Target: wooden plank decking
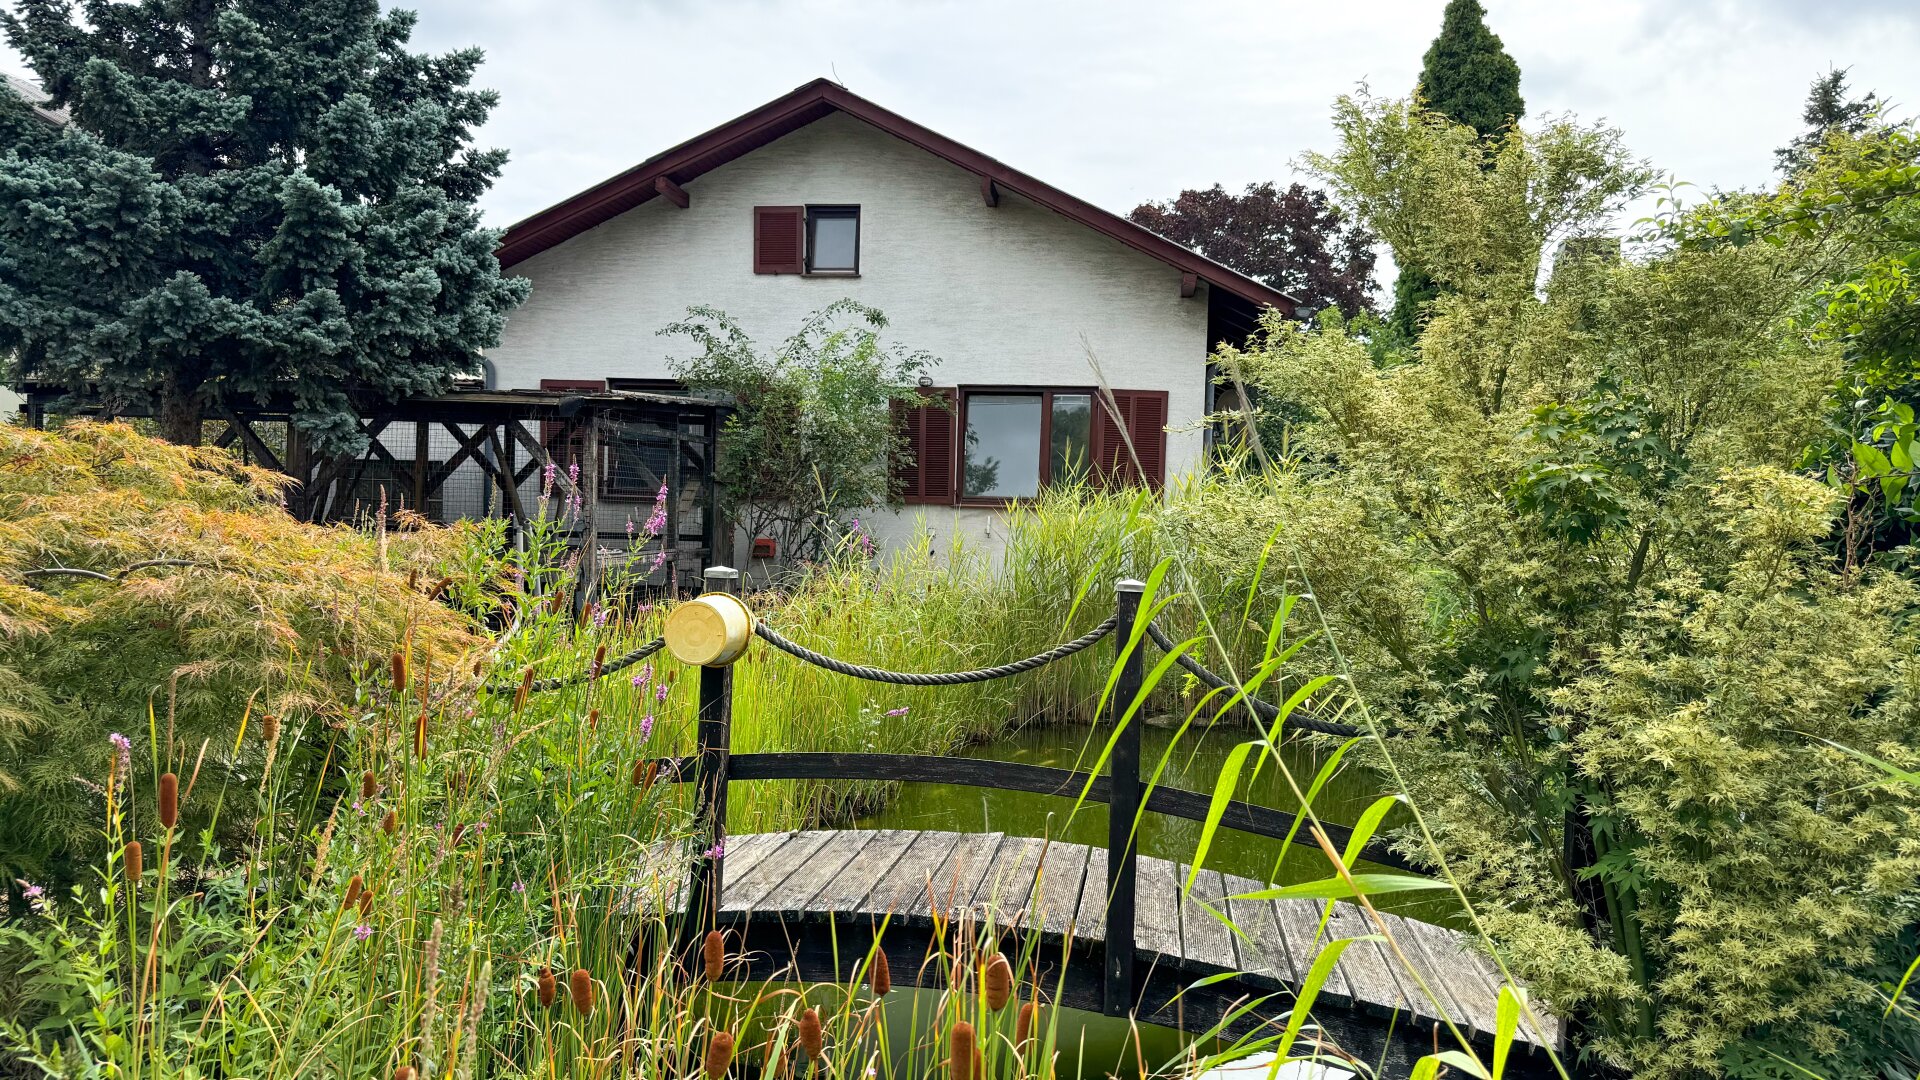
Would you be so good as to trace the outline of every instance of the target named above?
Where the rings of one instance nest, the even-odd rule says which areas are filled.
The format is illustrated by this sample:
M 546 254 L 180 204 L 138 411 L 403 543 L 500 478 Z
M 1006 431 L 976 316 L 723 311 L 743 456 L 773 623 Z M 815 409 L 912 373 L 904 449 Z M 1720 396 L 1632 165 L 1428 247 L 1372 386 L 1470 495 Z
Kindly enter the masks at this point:
M 805 831 L 732 837 L 728 847 L 720 914 L 733 920 L 845 915 L 914 920 L 971 914 L 1017 931 L 1031 930 L 1096 946 L 1104 939 L 1106 853 L 1102 850 L 998 834 L 886 831 Z M 1322 905 L 1318 901 L 1225 899 L 1264 888 L 1255 881 L 1203 870 L 1190 897 L 1182 896 L 1187 866 L 1142 855 L 1138 870 L 1136 942 L 1141 962 L 1198 974 L 1235 970 L 1251 981 L 1297 989 L 1325 941 L 1377 933 L 1362 910 L 1339 902 L 1324 932 L 1319 930 Z M 1497 990 L 1490 964 L 1455 931 L 1386 914 L 1387 929 L 1418 976 L 1418 982 L 1383 941 L 1357 941 L 1346 949 L 1321 993 L 1322 1006 L 1398 1015 L 1419 1023 L 1446 1020 L 1486 1037 L 1493 1031 Z M 1559 1038 L 1559 1023 L 1543 1014 L 1544 1032 L 1523 1023 L 1520 1038 L 1549 1047 Z M 1235 935 L 1208 908 L 1229 914 L 1242 933 Z

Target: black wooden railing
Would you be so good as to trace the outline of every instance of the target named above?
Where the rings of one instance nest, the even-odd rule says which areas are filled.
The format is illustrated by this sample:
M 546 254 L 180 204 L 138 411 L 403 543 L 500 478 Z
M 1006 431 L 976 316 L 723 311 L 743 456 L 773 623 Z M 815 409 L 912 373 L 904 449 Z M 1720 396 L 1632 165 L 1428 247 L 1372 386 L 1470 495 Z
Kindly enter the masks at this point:
M 697 818 L 721 854 L 696 856 L 690 876 L 684 925 L 690 943 L 716 925 L 724 878 L 727 795 L 730 782 L 772 780 L 871 780 L 944 784 L 1079 798 L 1109 806 L 1107 846 L 1108 904 L 1104 938 L 1103 1005 L 1108 1015 L 1126 1015 L 1135 991 L 1136 820 L 1141 810 L 1204 823 L 1212 802 L 1210 794 L 1141 783 L 1141 722 L 1120 722 L 1139 694 L 1143 679 L 1143 648 L 1133 647 L 1144 584 L 1127 578 L 1116 583 L 1115 617 L 1103 626 L 1115 637 L 1119 675 L 1109 701 L 1106 724 L 1120 725 L 1109 755 L 1107 774 L 963 757 L 870 753 L 787 752 L 734 755 L 730 752 L 732 677 L 731 666 L 701 667 L 695 754 L 659 761 L 661 780 L 695 783 Z M 827 658 L 798 647 L 761 627 L 760 634 L 794 655 L 845 674 L 899 683 L 946 684 L 1006 677 L 1041 665 L 1036 658 L 1001 667 L 945 676 L 920 676 L 881 671 Z M 1302 834 L 1294 814 L 1238 800 L 1230 802 L 1219 824 L 1243 832 L 1318 848 L 1318 841 Z M 1415 869 L 1383 844 L 1365 844 L 1360 854 L 1370 861 L 1404 870 Z M 708 591 L 731 592 L 739 574 L 728 567 L 707 569 Z M 1044 663 L 1087 647 L 1098 632 L 1044 653 Z M 1344 849 L 1352 832 L 1340 825 L 1319 824 L 1328 840 Z M 1261 701 L 1259 715 L 1275 717 L 1279 710 Z

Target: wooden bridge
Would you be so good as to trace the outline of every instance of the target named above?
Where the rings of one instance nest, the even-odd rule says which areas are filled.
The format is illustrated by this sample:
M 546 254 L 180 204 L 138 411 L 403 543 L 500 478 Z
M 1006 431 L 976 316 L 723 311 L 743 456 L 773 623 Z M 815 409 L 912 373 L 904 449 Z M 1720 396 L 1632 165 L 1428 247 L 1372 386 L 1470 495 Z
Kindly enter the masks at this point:
M 959 923 L 989 923 L 1016 942 L 1037 933 L 1043 946 L 1035 954 L 1038 982 L 1058 1004 L 1094 1011 L 1102 1009 L 1104 987 L 1097 976 L 1107 939 L 1107 852 L 1096 848 L 1000 834 L 852 830 L 749 834 L 730 840 L 715 924 L 737 936 L 750 975 L 844 982 L 878 939 L 900 984 L 942 986 L 946 972 L 924 962 L 938 933 Z M 1142 855 L 1138 860 L 1134 966 L 1144 975 L 1132 1011 L 1143 1022 L 1203 1031 L 1254 996 L 1275 995 L 1274 1000 L 1228 1028 L 1242 1032 L 1285 1011 L 1327 941 L 1376 935 L 1380 931 L 1354 904 L 1336 903 L 1325 930 L 1320 930 L 1320 901 L 1235 899 L 1266 887 L 1255 881 L 1202 869 L 1190 898 L 1183 888 L 1189 865 Z M 1483 1048 L 1492 1046 L 1499 973 L 1455 931 L 1381 912 L 1388 933 L 1413 967 L 1410 973 L 1379 940 L 1357 940 L 1344 951 L 1319 993 L 1313 1019 L 1344 1051 L 1371 1062 L 1407 1063 L 1432 1047 L 1435 1026 L 1450 1022 Z M 1519 1039 L 1527 1047 L 1553 1046 L 1559 1038 L 1559 1022 L 1543 1016 L 1544 1032 L 1522 1022 Z M 1544 1055 L 1518 1052 L 1519 1075 L 1548 1069 Z M 1236 979 L 1197 988 L 1195 981 L 1232 972 Z M 1237 935 L 1207 909 L 1209 905 L 1240 929 Z M 1421 992 L 1414 973 L 1434 995 Z
M 1206 821 L 1211 800 L 1201 793 L 1141 784 L 1139 724 L 1131 708 L 1140 696 L 1147 622 L 1139 617 L 1140 582 L 1117 585 L 1115 616 L 1088 634 L 1029 659 L 980 671 L 933 674 L 888 672 L 813 653 L 757 622 L 724 590 L 680 606 L 669 620 L 665 645 L 682 661 L 701 665 L 695 755 L 659 761 L 661 779 L 696 783 L 698 820 L 721 854 L 695 857 L 691 872 L 659 900 L 683 914 L 683 948 L 715 926 L 734 932 L 747 976 L 842 982 L 876 948 L 886 952 L 898 983 L 940 985 L 944 972 L 926 962 L 958 922 L 988 920 L 1020 941 L 1038 934 L 1038 981 L 1054 1003 L 1199 1032 L 1220 1024 L 1234 1034 L 1272 1023 L 1287 1012 L 1313 963 L 1329 940 L 1349 940 L 1312 1008 L 1313 1022 L 1340 1049 L 1392 1075 L 1405 1075 L 1417 1057 L 1454 1044 L 1447 1023 L 1478 1047 L 1492 1048 L 1500 975 L 1455 931 L 1385 913 L 1380 926 L 1353 903 L 1334 903 L 1323 929 L 1321 901 L 1241 899 L 1270 886 L 1204 869 L 1187 892 L 1188 865 L 1138 854 L 1133 821 L 1143 811 Z M 746 650 L 742 629 L 803 660 L 854 678 L 937 686 L 1012 676 L 1080 651 L 1111 633 L 1119 643 L 1107 771 L 1102 774 L 965 758 L 864 753 L 731 754 L 731 662 Z M 775 779 L 928 782 L 1040 793 L 1108 805 L 1109 844 L 1098 849 L 1025 837 L 931 831 L 811 831 L 727 836 L 728 783 Z M 1299 843 L 1300 822 L 1281 810 L 1235 801 L 1226 805 L 1221 826 Z M 1523 1019 L 1517 1038 L 1530 1052 L 1560 1043 L 1561 1024 L 1538 1010 L 1540 1027 Z M 1545 1053 L 1528 1052 L 1509 1064 L 1508 1076 L 1554 1075 Z M 1369 861 L 1412 870 L 1398 855 L 1376 843 L 1361 849 Z M 1321 823 L 1330 843 L 1346 846 L 1348 830 Z M 730 570 L 715 567 L 708 580 L 724 588 Z

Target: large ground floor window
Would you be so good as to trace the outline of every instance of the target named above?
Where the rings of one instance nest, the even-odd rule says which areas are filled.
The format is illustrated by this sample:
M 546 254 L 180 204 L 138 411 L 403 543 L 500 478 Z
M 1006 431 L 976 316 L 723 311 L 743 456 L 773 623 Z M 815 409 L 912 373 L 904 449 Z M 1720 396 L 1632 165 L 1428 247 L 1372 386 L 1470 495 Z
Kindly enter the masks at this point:
M 923 390 L 920 402 L 902 403 L 898 410 L 905 447 L 898 475 L 906 502 L 929 504 L 994 505 L 1034 497 L 1050 485 L 1085 482 L 1101 487 L 1160 486 L 1164 480 L 1167 409 L 1166 391 L 1115 390 L 1108 394 L 1093 388 L 998 386 Z

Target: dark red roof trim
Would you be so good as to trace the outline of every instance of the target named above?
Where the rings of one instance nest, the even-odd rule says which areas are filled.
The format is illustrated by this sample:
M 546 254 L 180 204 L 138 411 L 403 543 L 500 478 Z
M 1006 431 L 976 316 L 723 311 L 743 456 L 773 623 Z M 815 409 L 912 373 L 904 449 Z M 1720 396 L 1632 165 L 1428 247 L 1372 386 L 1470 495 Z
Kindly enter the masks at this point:
M 656 181 L 664 177 L 671 185 L 684 185 L 701 175 L 837 111 L 853 116 L 982 178 L 983 183 L 1018 195 L 1254 304 L 1272 306 L 1292 315 L 1295 299 L 1192 251 L 1130 221 L 1077 198 L 852 93 L 823 78 L 807 84 L 763 106 L 673 148 L 510 227 L 496 252 L 503 267 L 510 267 L 658 196 Z

